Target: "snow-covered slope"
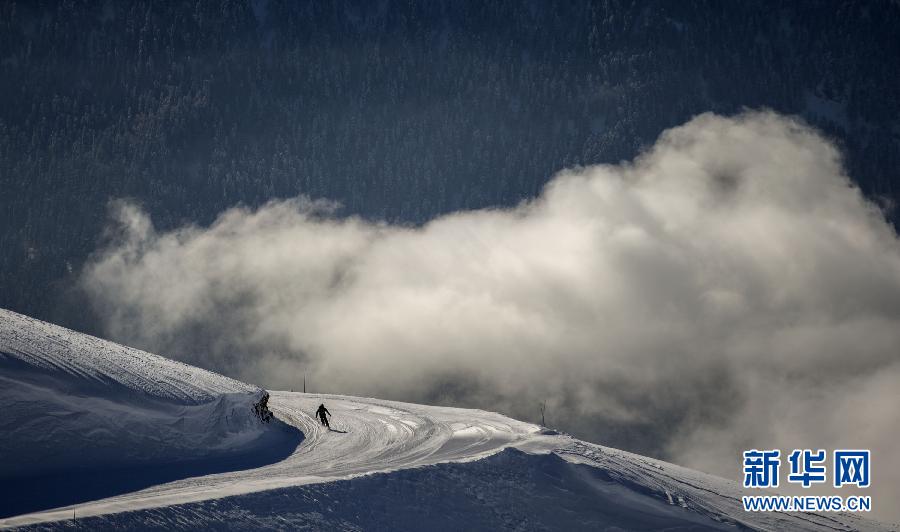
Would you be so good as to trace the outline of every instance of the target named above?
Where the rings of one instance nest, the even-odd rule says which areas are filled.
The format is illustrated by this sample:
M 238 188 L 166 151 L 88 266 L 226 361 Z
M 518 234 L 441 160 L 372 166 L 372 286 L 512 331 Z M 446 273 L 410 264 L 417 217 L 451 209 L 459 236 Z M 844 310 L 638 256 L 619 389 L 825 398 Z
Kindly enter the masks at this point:
M 41 523 L 47 528 L 68 527 L 74 510 L 80 523 L 92 529 L 140 528 L 177 529 L 219 528 L 224 521 L 232 528 L 421 529 L 490 529 L 524 522 L 523 529 L 562 528 L 602 529 L 611 526 L 636 529 L 885 530 L 891 528 L 850 515 L 782 514 L 747 514 L 740 506 L 741 489 L 732 482 L 664 462 L 542 431 L 540 427 L 490 412 L 327 395 L 273 392 L 270 404 L 277 417 L 303 430 L 305 441 L 285 460 L 255 469 L 185 479 L 87 504 L 5 520 L 6 525 Z M 335 431 L 324 430 L 311 416 L 321 401 L 332 411 Z
M 282 424 L 265 422 L 255 408 L 268 394 L 263 390 L 217 374 L 0 309 L 0 461 L 0 516 L 53 504 L 114 493 L 194 473 L 222 469 L 210 459 L 241 456 L 245 464 L 258 465 L 272 458 L 271 447 L 299 440 L 297 431 L 286 431 Z M 74 477 L 90 475 L 101 477 L 89 483 L 68 482 Z
M 0 526 L 30 526 L 44 530 L 70 527 L 74 511 L 80 525 L 90 529 L 321 529 L 476 530 L 480 529 L 693 530 L 724 529 L 795 530 L 891 530 L 888 526 L 845 514 L 744 513 L 740 501 L 742 490 L 733 482 L 652 459 L 581 441 L 491 412 L 342 396 L 272 392 L 269 406 L 279 420 L 303 432 L 303 439 L 286 457 L 258 467 L 193 476 L 63 508 L 0 519 Z M 190 402 L 199 388 L 206 391 L 197 400 L 243 393 L 256 397 L 260 391 L 202 372 L 154 358 L 158 390 L 179 389 L 177 401 Z M 96 368 L 109 362 L 69 362 L 67 375 L 98 375 Z M 333 430 L 325 430 L 311 416 L 321 401 L 333 412 Z M 46 334 L 20 341 L 18 351 L 34 352 L 31 342 L 46 343 Z M 10 337 L 22 334 L 4 327 L 0 336 L 7 351 Z M 20 326 L 25 329 L 47 327 L 27 320 Z M 138 357 L 133 363 L 142 368 L 144 353 L 128 351 Z M 121 374 L 117 367 L 106 366 L 101 374 Z M 147 386 L 136 385 L 128 389 L 145 394 Z M 122 348 L 102 343 L 111 354 Z M 4 408 L 12 398 L 3 394 Z

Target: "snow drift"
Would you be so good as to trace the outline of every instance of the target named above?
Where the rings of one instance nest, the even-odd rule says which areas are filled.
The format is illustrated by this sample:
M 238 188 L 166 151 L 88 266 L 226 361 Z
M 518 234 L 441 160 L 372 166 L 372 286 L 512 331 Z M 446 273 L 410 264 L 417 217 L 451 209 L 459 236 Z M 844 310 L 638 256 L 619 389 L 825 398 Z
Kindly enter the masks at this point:
M 272 392 L 271 403 L 275 416 L 304 431 L 305 439 L 288 458 L 262 467 L 181 480 L 80 505 L 1 520 L 0 524 L 39 530 L 68 529 L 75 510 L 79 526 L 92 530 L 190 530 L 213 529 L 244 530 L 603 530 L 851 530 L 884 531 L 892 528 L 851 514 L 753 513 L 742 511 L 741 495 L 747 494 L 737 483 L 676 465 L 579 440 L 492 412 L 343 396 Z M 325 430 L 312 416 L 321 401 L 332 411 L 334 431 Z
M 0 526 L 53 530 L 71 527 L 77 514 L 77 526 L 91 530 L 305 529 L 350 530 L 372 529 L 409 530 L 603 530 L 891 530 L 888 526 L 850 514 L 748 513 L 741 506 L 743 491 L 737 483 L 676 465 L 587 442 L 493 412 L 362 398 L 262 390 L 215 374 L 3 311 L 0 315 L 2 462 Z M 312 418 L 316 407 L 324 401 L 333 415 L 331 431 Z M 98 479 L 105 489 L 84 490 Z M 257 462 L 234 458 L 247 451 Z M 70 493 L 77 490 L 82 503 L 74 505 Z M 126 484 L 135 477 L 144 484 Z M 29 509 L 54 508 L 28 514 Z
M 289 452 L 290 432 L 281 422 L 269 423 L 271 414 L 266 407 L 267 391 L 214 373 L 35 320 L 6 310 L 0 310 L 0 428 L 3 434 L 0 444 L 0 481 L 4 485 L 0 516 L 128 489 L 225 467 L 256 465 L 277 458 L 272 451 Z M 91 478 L 97 471 L 96 482 L 71 482 L 76 476 Z M 225 465 L 216 459 L 232 459 Z

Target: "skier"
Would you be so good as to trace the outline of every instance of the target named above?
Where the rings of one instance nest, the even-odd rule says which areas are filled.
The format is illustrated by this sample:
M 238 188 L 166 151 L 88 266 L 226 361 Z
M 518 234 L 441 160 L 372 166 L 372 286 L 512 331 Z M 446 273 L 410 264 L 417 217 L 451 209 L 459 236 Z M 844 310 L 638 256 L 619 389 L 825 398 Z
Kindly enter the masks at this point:
M 324 405 L 325 404 L 320 404 L 316 412 L 316 416 L 319 418 L 321 423 L 326 426 L 330 431 L 330 426 L 328 421 L 327 416 L 330 416 L 330 413 Z

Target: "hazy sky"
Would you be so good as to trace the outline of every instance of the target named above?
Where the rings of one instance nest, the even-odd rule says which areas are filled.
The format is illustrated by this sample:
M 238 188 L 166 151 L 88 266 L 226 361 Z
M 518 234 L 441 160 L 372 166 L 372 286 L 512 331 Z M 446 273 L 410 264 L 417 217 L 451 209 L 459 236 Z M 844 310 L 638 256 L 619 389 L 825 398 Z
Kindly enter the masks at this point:
M 211 227 L 186 226 L 168 233 L 157 232 L 139 205 L 116 201 L 109 242 L 86 267 L 82 281 L 112 338 L 270 387 L 299 389 L 305 373 L 314 390 L 476 406 L 536 421 L 539 401 L 548 401 L 549 422 L 599 442 L 653 453 L 682 464 L 737 479 L 741 451 L 748 448 L 873 448 L 875 508 L 881 517 L 900 517 L 887 502 L 900 496 L 900 458 L 893 452 L 900 433 L 900 240 L 878 210 L 846 178 L 836 147 L 803 124 L 763 111 L 728 118 L 707 114 L 666 132 L 644 155 L 629 163 L 564 170 L 534 200 L 513 209 L 470 211 L 440 217 L 421 227 L 403 227 L 336 216 L 331 204 L 301 198 L 272 202 L 257 210 L 237 208 L 224 212 Z

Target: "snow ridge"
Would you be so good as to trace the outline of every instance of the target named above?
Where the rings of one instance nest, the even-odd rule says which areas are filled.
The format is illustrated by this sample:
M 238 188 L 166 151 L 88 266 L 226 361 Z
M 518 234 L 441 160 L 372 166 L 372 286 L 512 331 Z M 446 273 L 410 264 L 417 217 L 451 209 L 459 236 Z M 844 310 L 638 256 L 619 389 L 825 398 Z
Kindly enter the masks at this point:
M 225 393 L 258 393 L 260 389 L 231 378 L 136 349 L 127 347 L 28 317 L 5 309 L 0 309 L 0 360 L 5 368 L 17 361 L 36 370 L 64 375 L 91 387 L 106 387 L 117 386 L 155 398 L 185 404 L 199 404 L 211 401 Z
M 281 528 L 344 529 L 565 529 L 726 530 L 897 530 L 852 514 L 758 513 L 742 511 L 741 496 L 745 494 L 737 483 L 658 460 L 583 441 L 493 412 L 336 395 L 268 392 L 219 375 L 0 310 L 0 457 L 0 527 L 68 528 L 75 511 L 80 525 L 94 530 L 146 529 L 189 530 L 227 526 L 233 529 Z M 73 478 L 78 490 L 92 476 L 114 479 L 121 466 L 150 465 L 154 471 L 173 462 L 182 476 L 170 478 L 149 477 L 147 482 L 85 497 L 80 502 L 44 500 L 42 507 L 28 508 L 18 493 L 36 471 L 58 473 L 56 477 L 37 477 L 37 494 Z M 239 449 L 262 455 L 266 459 L 252 463 L 222 460 Z M 322 426 L 312 415 L 321 402 L 333 413 L 331 430 Z M 253 409 L 265 398 L 276 419 L 265 424 Z M 187 459 L 203 459 L 218 469 L 189 469 Z
M 262 465 L 288 455 L 303 435 L 279 422 L 267 423 L 268 410 L 264 408 L 268 392 L 227 377 L 0 309 L 0 450 L 0 517 L 108 496 L 188 476 Z

